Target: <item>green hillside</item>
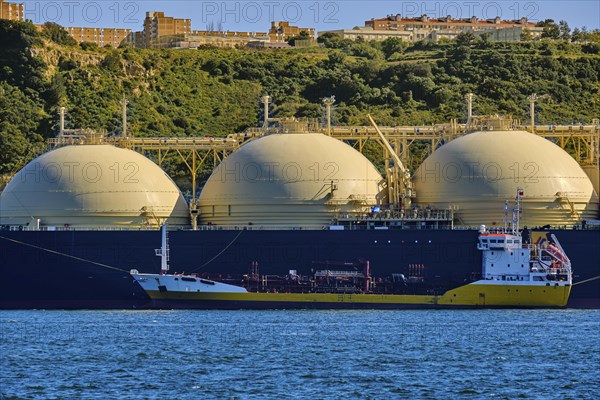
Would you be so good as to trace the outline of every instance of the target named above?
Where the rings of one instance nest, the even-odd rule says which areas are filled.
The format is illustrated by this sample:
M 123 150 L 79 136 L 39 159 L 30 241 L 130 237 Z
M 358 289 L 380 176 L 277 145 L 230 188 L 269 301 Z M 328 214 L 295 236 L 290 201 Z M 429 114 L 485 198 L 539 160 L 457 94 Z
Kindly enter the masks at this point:
M 324 36 L 325 48 L 278 50 L 214 49 L 184 50 L 108 49 L 89 44 L 75 45 L 55 27 L 40 34 L 31 24 L 0 20 L 0 175 L 13 173 L 44 148 L 44 139 L 56 135 L 58 120 L 56 112 L 59 106 L 67 106 L 67 127 L 120 130 L 120 101 L 124 95 L 129 99 L 129 133 L 138 136 L 171 136 L 224 135 L 259 125 L 261 116 L 259 97 L 268 93 L 273 99 L 273 116 L 321 117 L 323 113 L 321 98 L 336 95 L 335 124 L 367 124 L 365 113 L 371 113 L 381 125 L 442 123 L 452 118 L 465 119 L 464 95 L 469 92 L 476 93 L 475 110 L 477 114 L 503 113 L 527 119 L 527 95 L 533 92 L 543 96 L 536 106 L 538 123 L 589 123 L 600 116 L 600 47 L 597 43 L 575 44 L 558 40 L 520 43 L 492 43 L 466 35 L 455 43 L 406 45 L 392 41 L 380 43 L 351 42 Z

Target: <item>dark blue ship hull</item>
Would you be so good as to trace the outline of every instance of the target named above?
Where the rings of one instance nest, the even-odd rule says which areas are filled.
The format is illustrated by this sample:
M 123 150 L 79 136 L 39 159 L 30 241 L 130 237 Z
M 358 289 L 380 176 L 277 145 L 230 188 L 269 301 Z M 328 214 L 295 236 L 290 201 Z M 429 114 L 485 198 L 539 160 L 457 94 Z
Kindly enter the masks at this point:
M 248 273 L 251 262 L 258 262 L 260 274 L 286 275 L 290 269 L 309 275 L 315 261 L 346 261 L 369 260 L 374 278 L 407 273 L 409 264 L 423 264 L 422 275 L 427 281 L 442 286 L 458 286 L 481 272 L 481 254 L 476 248 L 477 231 L 456 230 L 406 230 L 318 231 L 296 230 L 275 231 L 263 230 L 213 230 L 209 231 L 170 231 L 171 272 L 199 273 L 214 279 L 230 279 Z M 127 273 L 133 268 L 146 273 L 159 273 L 160 259 L 154 255 L 154 249 L 160 247 L 160 231 L 0 231 L 0 308 L 141 308 L 148 302 L 147 296 Z M 572 262 L 574 270 L 574 283 L 600 276 L 600 230 L 561 230 L 554 231 Z M 574 285 L 569 303 L 570 307 L 600 308 L 600 279 Z M 345 269 L 338 266 L 331 269 Z

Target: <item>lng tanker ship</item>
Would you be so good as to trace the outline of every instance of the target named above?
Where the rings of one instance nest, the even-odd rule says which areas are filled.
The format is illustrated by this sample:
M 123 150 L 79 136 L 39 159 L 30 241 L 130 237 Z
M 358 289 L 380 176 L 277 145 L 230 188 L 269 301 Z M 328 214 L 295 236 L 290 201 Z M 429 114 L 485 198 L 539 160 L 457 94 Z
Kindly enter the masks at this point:
M 482 256 L 476 245 L 480 223 L 493 228 L 502 227 L 504 200 L 512 198 L 517 187 L 523 187 L 523 239 L 530 244 L 538 244 L 555 233 L 573 264 L 573 284 L 568 306 L 600 307 L 600 230 L 598 226 L 598 197 L 589 177 L 569 155 L 553 143 L 528 132 L 504 130 L 474 132 L 449 142 L 434 152 L 411 177 L 396 159 L 390 162 L 385 178 L 362 154 L 344 143 L 323 134 L 309 132 L 302 124 L 294 123 L 247 143 L 220 163 L 204 186 L 198 202 L 189 207 L 175 183 L 154 163 L 136 152 L 107 145 L 77 145 L 62 147 L 43 154 L 20 171 L 7 186 L 0 196 L 0 308 L 142 308 L 150 298 L 129 273 L 132 268 L 143 274 L 158 274 L 161 268 L 154 251 L 160 239 L 159 226 L 169 221 L 173 271 L 197 274 L 199 278 L 230 283 L 240 282 L 257 267 L 261 276 L 286 276 L 291 269 L 303 276 L 313 276 L 324 264 L 370 262 L 373 281 L 390 282 L 400 275 L 427 282 L 431 290 L 446 291 L 472 281 L 481 272 Z M 547 226 L 542 235 L 531 228 Z
M 267 309 L 277 308 L 290 309 L 323 308 L 351 309 L 360 308 L 460 308 L 489 307 L 566 307 L 572 286 L 572 272 L 571 263 L 555 235 L 540 244 L 525 244 L 519 229 L 520 201 L 524 193 L 518 189 L 514 208 L 510 209 L 511 219 L 507 202 L 504 230 L 489 232 L 483 224 L 480 228 L 477 249 L 482 252 L 481 270 L 457 286 L 441 287 L 421 275 L 422 265 L 414 265 L 409 270 L 409 275 L 395 274 L 389 279 L 373 279 L 369 261 L 364 261 L 362 267 L 355 270 L 321 269 L 308 276 L 298 274 L 296 270 L 290 270 L 286 276 L 259 275 L 257 263 L 253 263 L 253 273 L 244 276 L 241 282 L 229 278 L 233 283 L 204 279 L 195 274 L 169 274 L 170 253 L 166 224 L 162 229 L 162 247 L 156 251 L 161 258 L 161 274 L 145 274 L 133 269 L 129 273 L 144 290 L 151 300 L 143 308 L 164 309 L 180 308 L 187 309 Z M 345 263 L 345 267 L 354 265 Z

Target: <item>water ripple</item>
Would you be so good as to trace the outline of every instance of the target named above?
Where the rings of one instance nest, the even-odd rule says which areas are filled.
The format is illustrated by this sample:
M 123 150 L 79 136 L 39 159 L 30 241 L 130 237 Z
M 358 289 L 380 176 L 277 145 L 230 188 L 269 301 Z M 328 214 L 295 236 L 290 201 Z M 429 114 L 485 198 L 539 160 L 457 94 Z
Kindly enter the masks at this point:
M 0 399 L 206 398 L 225 399 L 302 398 L 336 399 L 343 398 L 460 398 L 527 399 L 550 398 L 594 399 L 600 391 L 600 312 L 584 310 L 477 310 L 473 311 L 179 311 L 138 312 L 118 311 L 0 311 Z

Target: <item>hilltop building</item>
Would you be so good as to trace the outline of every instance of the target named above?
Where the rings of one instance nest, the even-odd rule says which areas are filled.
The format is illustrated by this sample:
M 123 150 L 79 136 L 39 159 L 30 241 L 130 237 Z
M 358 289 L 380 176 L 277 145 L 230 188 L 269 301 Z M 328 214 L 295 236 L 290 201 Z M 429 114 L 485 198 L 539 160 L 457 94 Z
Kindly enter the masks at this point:
M 357 27 L 351 30 L 339 30 L 325 31 L 338 34 L 344 38 L 354 40 L 361 36 L 364 40 L 384 40 L 391 37 L 399 38 L 407 42 L 416 42 L 421 40 L 438 42 L 443 39 L 452 40 L 463 32 L 471 32 L 477 35 L 486 34 L 489 40 L 502 41 L 520 41 L 522 32 L 528 31 L 534 39 L 540 37 L 543 31 L 543 27 L 536 27 L 534 23 L 530 22 L 525 17 L 518 20 L 503 20 L 499 17 L 491 19 L 479 19 L 475 17 L 464 19 L 454 19 L 450 16 L 439 18 L 431 18 L 426 15 L 416 18 L 404 18 L 399 14 L 365 21 L 365 27 Z
M 142 31 L 132 31 L 131 29 L 109 28 L 69 27 L 65 28 L 70 35 L 79 43 L 84 42 L 91 42 L 96 44 L 101 47 L 108 46 L 116 48 L 122 44 L 127 44 L 134 47 L 143 48 L 166 47 L 174 47 L 172 46 L 164 46 L 161 44 L 167 41 L 165 38 L 173 38 L 181 41 L 181 37 L 192 34 L 190 19 L 181 19 L 165 16 L 164 12 L 147 12 L 144 22 Z
M 413 37 L 413 33 L 409 31 L 404 31 L 376 30 L 366 27 L 356 27 L 352 29 L 348 29 L 332 30 L 319 32 L 320 34 L 329 33 L 333 33 L 338 35 L 345 39 L 357 40 L 359 37 L 366 41 L 382 41 L 388 38 L 398 38 L 405 42 L 414 42 Z
M 191 19 L 168 17 L 161 11 L 152 11 L 146 13 L 142 31 L 134 31 L 130 29 L 90 27 L 65 27 L 66 31 L 79 43 L 86 42 L 94 43 L 101 47 L 109 46 L 115 48 L 124 44 L 139 48 L 173 48 L 177 49 L 196 48 L 203 46 L 209 46 L 231 48 L 241 47 L 266 48 L 281 48 L 290 47 L 287 43 L 290 38 L 300 35 L 303 31 L 307 33 L 308 39 L 298 40 L 298 45 L 309 46 L 315 43 L 315 28 L 303 28 L 291 25 L 285 21 L 275 21 L 268 32 L 247 32 L 204 30 L 192 30 Z M 24 4 L 10 3 L 0 0 L 0 19 L 24 21 Z M 37 29 L 41 29 L 41 25 L 37 25 Z
M 374 18 L 365 22 L 365 27 L 380 30 L 410 30 L 414 31 L 421 30 L 442 30 L 481 31 L 489 29 L 500 29 L 510 27 L 522 27 L 535 28 L 535 24 L 530 22 L 524 17 L 518 20 L 502 20 L 499 16 L 492 19 L 480 19 L 474 17 L 463 19 L 455 19 L 450 16 L 438 18 L 431 18 L 426 15 L 416 18 L 404 18 L 399 14 L 377 19 Z
M 256 42 L 260 43 L 269 41 L 269 36 L 265 33 L 255 32 L 205 31 L 195 30 L 188 34 L 181 34 L 162 36 L 155 40 L 152 44 L 152 48 L 174 48 L 178 49 L 195 48 L 203 46 L 211 46 L 223 48 L 229 48 L 244 47 L 252 43 Z
M 145 20 L 144 19 L 143 39 L 145 46 L 140 46 L 141 43 L 136 43 L 136 47 L 145 47 L 149 48 L 155 46 L 161 38 L 176 35 L 192 34 L 191 23 L 191 19 L 181 19 L 165 16 L 164 12 L 155 12 L 147 12 Z
M 124 42 L 128 43 L 132 41 L 132 33 L 131 29 L 109 28 L 95 28 L 73 27 L 66 27 L 67 32 L 79 43 L 86 42 L 94 43 L 101 47 L 109 46 L 115 48 Z
M 219 31 L 209 30 L 191 30 L 191 20 L 175 20 L 167 23 L 163 13 L 148 13 L 144 24 L 143 39 L 132 39 L 136 47 L 167 48 L 175 48 L 179 49 L 196 48 L 203 46 L 209 46 L 231 48 L 239 47 L 268 48 L 282 48 L 289 47 L 286 41 L 304 31 L 309 35 L 307 41 L 315 42 L 315 28 L 303 28 L 290 25 L 289 22 L 281 21 L 273 22 L 268 33 L 258 32 Z
M 0 0 L 0 19 L 12 20 L 19 21 L 24 21 L 24 5 L 21 3 L 13 3 L 5 2 L 4 0 Z
M 314 28 L 303 28 L 296 26 L 291 25 L 286 21 L 274 21 L 271 23 L 271 27 L 268 34 L 270 39 L 270 43 L 286 43 L 291 38 L 300 35 L 302 31 L 307 33 L 309 38 L 308 40 L 314 40 L 315 36 L 315 32 Z

